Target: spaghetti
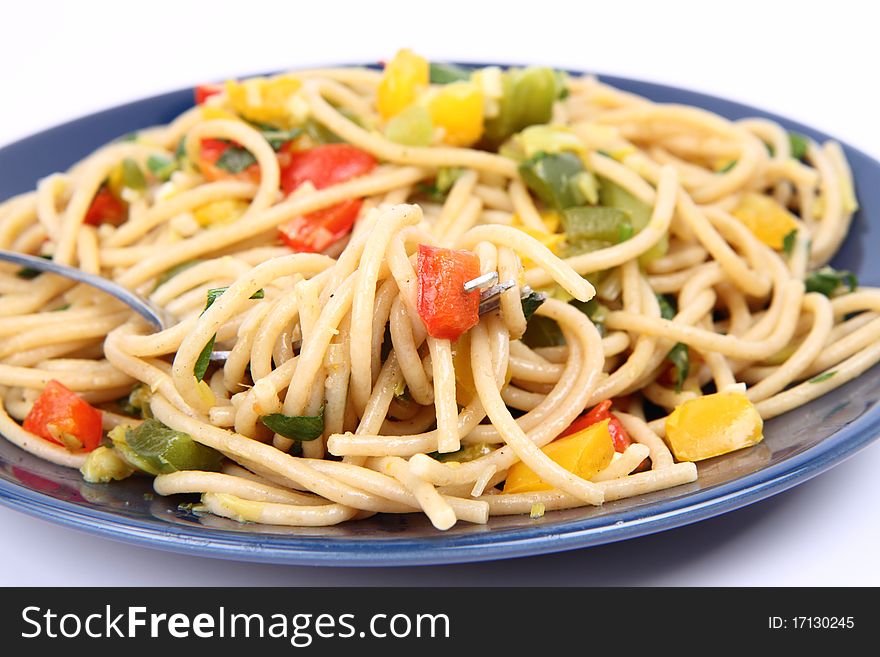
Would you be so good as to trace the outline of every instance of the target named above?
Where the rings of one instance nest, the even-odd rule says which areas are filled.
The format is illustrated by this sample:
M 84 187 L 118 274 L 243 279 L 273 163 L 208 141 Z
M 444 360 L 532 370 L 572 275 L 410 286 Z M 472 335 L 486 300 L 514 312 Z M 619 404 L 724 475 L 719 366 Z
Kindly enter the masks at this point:
M 103 482 L 147 471 L 158 494 L 197 493 L 211 514 L 269 524 L 322 526 L 384 513 L 424 512 L 438 530 L 490 517 L 592 505 L 690 483 L 698 477 L 694 462 L 759 442 L 762 423 L 849 381 L 880 360 L 880 290 L 856 287 L 852 275 L 825 267 L 847 234 L 856 203 L 848 166 L 837 143 L 817 144 L 762 118 L 732 122 L 696 107 L 655 104 L 589 77 L 569 78 L 543 68 L 467 70 L 429 63 L 404 50 L 381 71 L 353 68 L 306 71 L 198 88 L 196 106 L 171 122 L 109 145 L 0 206 L 0 248 L 45 256 L 107 277 L 151 299 L 173 318 L 171 328 L 155 333 L 116 300 L 59 276 L 0 268 L 0 434 L 28 452 Z M 492 272 L 510 286 L 497 294 L 497 308 L 478 316 L 475 298 L 461 283 Z

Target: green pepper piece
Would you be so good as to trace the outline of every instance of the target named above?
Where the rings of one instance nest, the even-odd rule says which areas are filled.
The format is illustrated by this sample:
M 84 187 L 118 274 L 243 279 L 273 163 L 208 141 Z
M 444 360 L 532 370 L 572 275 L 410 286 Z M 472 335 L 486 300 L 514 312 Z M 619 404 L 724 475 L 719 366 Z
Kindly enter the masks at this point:
M 405 145 L 416 146 L 429 146 L 433 140 L 434 128 L 430 114 L 426 108 L 420 105 L 412 105 L 402 111 L 387 122 L 384 131 L 387 138 L 391 141 Z
M 148 419 L 136 427 L 121 427 L 110 433 L 114 446 L 125 459 L 137 468 L 154 475 L 165 474 L 183 470 L 195 470 L 218 471 L 224 457 L 220 452 L 198 443 L 188 434 L 171 429 L 157 419 Z
M 523 343 L 532 348 L 565 345 L 564 337 L 557 323 L 553 320 L 547 317 L 540 315 L 534 315 L 528 320 L 527 328 L 522 338 Z
M 304 441 L 314 440 L 323 434 L 324 426 L 324 410 L 322 406 L 318 416 L 290 416 L 280 413 L 271 414 L 260 417 L 260 421 L 272 431 L 291 440 Z
M 560 211 L 583 203 L 585 199 L 580 188 L 578 176 L 584 171 L 583 164 L 578 156 L 570 152 L 562 152 L 553 154 L 539 153 L 520 165 L 519 172 L 529 189 L 546 205 Z
M 135 160 L 131 158 L 125 158 L 122 162 L 122 173 L 121 178 L 123 186 L 133 190 L 139 191 L 146 188 L 146 180 L 143 173 Z
M 147 167 L 153 176 L 163 182 L 169 180 L 171 176 L 178 168 L 178 163 L 173 159 L 160 155 L 150 155 L 147 161 Z
M 600 183 L 599 199 L 601 205 L 625 210 L 629 213 L 633 231 L 637 234 L 651 221 L 652 208 L 638 199 L 626 189 L 609 179 L 601 178 Z M 668 235 L 664 235 L 654 246 L 639 257 L 639 262 L 644 266 L 665 255 L 669 245 Z
M 515 133 L 531 125 L 547 123 L 551 119 L 553 103 L 560 95 L 560 87 L 563 83 L 562 78 L 552 69 L 544 67 L 531 67 L 523 69 L 511 69 L 505 72 L 502 79 L 503 89 L 502 96 L 499 102 L 499 113 L 485 122 L 484 141 L 490 146 L 496 146 Z
M 632 235 L 633 231 L 629 213 L 624 210 L 613 207 L 604 207 L 582 206 L 565 209 L 561 216 L 562 222 L 567 239 L 578 240 L 582 238 L 618 243 Z
M 465 81 L 470 79 L 471 71 L 463 67 L 454 64 L 434 62 L 429 63 L 429 79 L 431 84 L 447 84 L 459 81 Z

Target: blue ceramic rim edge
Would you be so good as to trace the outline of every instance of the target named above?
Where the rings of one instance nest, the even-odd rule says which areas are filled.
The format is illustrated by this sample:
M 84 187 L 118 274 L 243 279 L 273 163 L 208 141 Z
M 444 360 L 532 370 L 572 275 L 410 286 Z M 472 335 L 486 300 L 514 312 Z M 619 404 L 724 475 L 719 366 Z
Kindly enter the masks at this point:
M 531 556 L 603 544 L 683 526 L 752 504 L 812 478 L 848 458 L 880 436 L 880 406 L 874 407 L 818 444 L 767 468 L 714 487 L 627 511 L 562 523 L 503 529 L 488 533 L 408 539 L 350 539 L 238 534 L 194 526 L 170 525 L 160 530 L 140 521 L 59 500 L 5 480 L 0 480 L 0 504 L 51 522 L 122 542 L 184 554 L 294 565 L 349 566 L 435 565 Z M 633 84 L 666 93 L 718 102 L 745 114 L 769 117 L 792 129 L 829 139 L 828 134 L 774 113 L 714 95 L 670 85 L 629 78 L 596 74 L 602 81 L 626 87 Z M 80 120 L 181 92 L 176 90 L 133 101 L 82 116 L 44 130 L 61 129 Z M 859 149 L 841 141 L 846 152 L 880 168 L 876 159 Z M 517 66 L 510 64 L 461 63 L 466 66 Z M 29 136 L 1 146 L 6 149 L 26 140 Z

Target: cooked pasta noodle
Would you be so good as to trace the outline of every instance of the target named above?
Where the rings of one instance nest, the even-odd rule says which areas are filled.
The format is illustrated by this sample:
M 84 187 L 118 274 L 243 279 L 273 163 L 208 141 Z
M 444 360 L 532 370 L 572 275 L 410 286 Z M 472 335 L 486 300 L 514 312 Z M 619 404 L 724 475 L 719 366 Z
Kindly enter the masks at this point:
M 170 316 L 168 328 L 155 332 L 124 305 L 96 291 L 50 274 L 26 276 L 14 266 L 0 267 L 0 435 L 34 455 L 104 482 L 145 467 L 124 437 L 146 418 L 223 455 L 222 472 L 163 461 L 153 486 L 160 495 L 200 493 L 206 511 L 240 521 L 320 527 L 383 513 L 424 513 L 438 530 L 499 515 L 593 505 L 693 482 L 698 469 L 670 438 L 669 412 L 726 390 L 767 419 L 812 400 L 880 361 L 880 291 L 846 284 L 851 279 L 830 270 L 831 289 L 816 290 L 809 278 L 833 256 L 846 236 L 856 202 L 844 153 L 836 143 L 794 142 L 780 125 L 764 119 L 732 121 L 695 107 L 652 103 L 588 76 L 563 79 L 567 96 L 549 99 L 546 132 L 527 134 L 528 121 L 492 142 L 491 123 L 505 110 L 498 69 L 459 76 L 457 98 L 477 94 L 478 133 L 464 138 L 466 105 L 442 117 L 443 85 L 421 82 L 419 106 L 431 131 L 423 141 L 393 133 L 409 109 L 390 110 L 386 73 L 357 68 L 313 70 L 208 89 L 200 104 L 169 123 L 100 149 L 66 172 L 53 174 L 0 207 L 0 248 L 46 256 L 94 272 L 146 296 Z M 477 274 L 494 274 L 510 287 L 458 339 L 436 335 L 424 307 L 423 246 L 473 253 Z M 49 427 L 50 438 L 29 427 L 42 391 L 53 379 L 99 409 L 121 475 L 96 474 L 76 431 Z M 613 398 L 619 407 L 611 417 L 628 441 L 586 474 L 555 456 L 565 431 L 589 408 Z M 348 176 L 289 185 L 291 161 L 328 141 L 345 143 L 374 163 Z M 574 153 L 576 178 L 578 201 L 556 208 L 522 163 Z M 570 227 L 575 206 L 597 221 L 603 207 L 626 235 L 579 243 Z M 527 470 L 540 482 L 521 493 L 510 488 Z M 354 230 L 336 226 L 341 208 L 353 209 Z M 537 309 L 527 307 L 528 286 L 547 295 Z M 538 324 L 556 336 L 543 343 L 532 334 Z M 584 441 L 594 423 L 571 435 Z

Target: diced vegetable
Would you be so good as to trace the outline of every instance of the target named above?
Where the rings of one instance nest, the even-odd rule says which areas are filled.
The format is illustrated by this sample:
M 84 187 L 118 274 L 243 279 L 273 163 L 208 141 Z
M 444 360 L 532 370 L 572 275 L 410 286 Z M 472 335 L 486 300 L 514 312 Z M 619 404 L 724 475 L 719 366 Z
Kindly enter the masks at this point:
M 790 132 L 788 133 L 790 144 L 791 157 L 794 159 L 803 161 L 806 156 L 808 145 L 808 139 L 804 136 L 795 132 Z
M 196 104 L 199 105 L 203 104 L 210 97 L 222 93 L 223 89 L 223 85 L 213 84 L 204 84 L 198 85 L 194 88 L 194 99 Z
M 347 144 L 336 143 L 323 145 L 302 151 L 290 150 L 288 160 L 281 172 L 281 186 L 284 193 L 289 194 L 307 181 L 312 183 L 316 189 L 322 189 L 368 173 L 374 169 L 377 164 L 375 157 L 369 153 Z
M 564 345 L 565 341 L 561 330 L 555 321 L 547 317 L 540 315 L 533 315 L 529 320 L 527 324 L 526 330 L 521 339 L 523 343 L 532 348 L 547 347 Z
M 612 400 L 605 400 L 594 406 L 591 410 L 575 419 L 569 427 L 560 434 L 560 438 L 575 434 L 603 420 L 608 420 L 608 430 L 616 452 L 624 452 L 633 442 L 618 419 L 610 410 L 612 406 Z
M 93 407 L 58 381 L 53 379 L 46 386 L 23 421 L 23 429 L 51 442 L 62 445 L 70 451 L 93 451 L 99 444 L 102 437 L 102 419 L 101 412 Z
M 553 102 L 563 94 L 564 82 L 552 69 L 543 67 L 531 67 L 523 69 L 511 69 L 503 73 L 503 93 L 500 99 L 498 114 L 486 121 L 484 139 L 489 146 L 496 146 L 515 133 L 531 125 L 548 123 L 552 116 Z
M 289 247 L 296 252 L 317 253 L 323 251 L 347 235 L 352 229 L 362 206 L 362 199 L 349 199 L 336 205 L 301 216 L 296 217 L 279 227 L 279 237 Z
M 390 140 L 401 144 L 413 146 L 427 146 L 432 143 L 434 134 L 434 126 L 428 109 L 421 105 L 415 104 L 408 107 L 389 119 L 384 128 L 385 136 Z
M 833 377 L 837 373 L 836 370 L 831 370 L 818 375 L 808 380 L 808 383 L 813 384 L 817 384 L 825 381 Z
M 540 153 L 522 163 L 519 168 L 522 178 L 531 191 L 547 206 L 560 211 L 584 203 L 585 199 L 578 183 L 578 175 L 584 171 L 583 164 L 578 156 L 570 152 L 564 152 L 553 154 Z
M 275 126 L 285 129 L 294 127 L 301 124 L 303 119 L 302 112 L 295 107 L 294 96 L 301 86 L 301 82 L 297 78 L 289 76 L 279 76 L 271 78 L 253 78 L 238 82 L 230 80 L 226 82 L 226 89 L 229 105 L 239 115 L 249 121 Z
M 437 172 L 435 179 L 433 183 L 421 183 L 419 186 L 420 191 L 426 194 L 432 200 L 438 202 L 443 202 L 446 198 L 449 191 L 454 183 L 463 174 L 463 169 L 456 167 L 440 167 Z
M 418 277 L 418 314 L 425 324 L 428 334 L 435 338 L 455 340 L 479 322 L 479 290 L 464 292 L 464 283 L 480 275 L 479 258 L 470 251 L 454 250 L 420 244 L 417 263 Z
M 216 339 L 216 333 L 210 339 L 203 348 L 198 357 L 194 366 L 194 375 L 199 383 L 203 380 L 208 368 Z M 208 290 L 206 305 L 202 313 L 210 307 L 228 288 L 223 286 L 222 288 L 213 288 Z M 265 294 L 261 288 L 250 297 L 252 299 L 263 299 Z
M 796 242 L 798 230 L 794 229 L 784 236 L 782 250 L 785 255 L 790 257 L 793 252 Z
M 134 468 L 120 456 L 118 452 L 110 447 L 100 446 L 89 454 L 80 470 L 85 481 L 91 483 L 107 483 L 111 481 L 125 479 L 135 472 Z
M 303 441 L 315 440 L 323 434 L 324 426 L 324 412 L 322 407 L 318 416 L 290 416 L 280 413 L 271 414 L 260 417 L 260 421 L 273 432 L 292 440 Z
M 584 479 L 590 479 L 610 464 L 615 451 L 614 445 L 609 429 L 609 419 L 606 418 L 574 434 L 555 440 L 541 449 L 547 456 L 567 470 Z M 547 490 L 553 488 L 543 481 L 525 463 L 519 462 L 510 468 L 503 489 L 503 493 L 520 493 Z
M 521 302 L 524 316 L 527 321 L 532 317 L 539 307 L 543 304 L 546 299 L 546 294 L 536 292 L 532 292 L 522 299 Z
M 375 168 L 377 161 L 371 154 L 346 144 L 327 144 L 303 151 L 290 151 L 288 163 L 281 169 L 281 186 L 285 194 L 289 194 L 306 182 L 310 182 L 319 190 L 368 173 Z M 361 199 L 349 199 L 336 205 L 295 218 L 279 227 L 279 235 L 283 242 L 297 252 L 321 252 L 350 233 L 362 205 Z
M 455 146 L 470 146 L 480 139 L 483 131 L 483 95 L 479 86 L 471 82 L 455 82 L 444 86 L 430 99 L 429 110 L 433 124 L 443 129 L 443 142 Z
M 782 250 L 785 245 L 785 237 L 798 229 L 798 224 L 794 216 L 784 207 L 774 199 L 763 194 L 749 192 L 744 195 L 732 214 L 738 219 L 763 243 L 776 250 Z
M 24 267 L 16 271 L 16 276 L 22 279 L 28 280 L 32 280 L 38 276 L 42 273 L 41 271 L 30 267 Z M 48 260 L 52 260 L 52 256 L 48 255 L 39 255 L 38 257 Z
M 431 84 L 441 84 L 443 85 L 460 81 L 465 81 L 470 79 L 471 71 L 458 65 L 446 63 L 431 62 L 429 65 L 429 80 Z
M 690 367 L 690 355 L 687 345 L 679 342 L 674 345 L 667 355 L 667 359 L 673 366 L 673 376 L 675 383 L 677 392 L 680 392 L 683 384 L 689 373 Z M 676 314 L 674 299 L 658 293 L 657 297 L 662 319 L 673 320 Z
M 757 444 L 763 439 L 763 421 L 756 408 L 743 392 L 720 392 L 688 400 L 677 407 L 666 419 L 666 441 L 678 461 L 698 461 L 727 453 Z
M 858 285 L 857 277 L 851 272 L 843 270 L 837 270 L 829 266 L 827 266 L 810 273 L 805 280 L 806 292 L 818 292 L 830 298 L 839 288 L 844 287 L 850 292 L 854 291 Z
M 517 133 L 503 146 L 505 155 L 512 156 L 516 159 L 529 159 L 542 152 L 550 154 L 568 151 L 579 153 L 584 150 L 584 145 L 573 131 L 568 126 L 554 125 L 532 125 Z
M 588 301 L 584 302 L 575 299 L 570 301 L 569 304 L 577 308 L 589 317 L 601 335 L 605 335 L 605 323 L 609 309 L 603 305 L 594 297 Z
M 433 452 L 428 455 L 441 462 L 447 463 L 451 462 L 460 463 L 468 462 L 489 454 L 494 450 L 492 445 L 485 443 L 472 443 L 464 445 L 459 451 L 445 453 Z
M 208 180 L 218 180 L 234 178 L 257 183 L 259 179 L 259 167 L 254 156 L 248 151 L 235 143 L 225 140 L 211 138 L 202 140 L 198 165 L 203 176 Z
M 398 52 L 392 60 L 387 63 L 377 93 L 377 109 L 384 120 L 394 116 L 414 102 L 419 94 L 429 84 L 429 62 L 408 49 L 403 49 Z
M 106 184 L 101 186 L 93 200 L 84 218 L 84 223 L 95 226 L 105 223 L 116 225 L 123 223 L 127 218 L 128 209 L 127 204 L 114 195 Z
M 126 188 L 136 191 L 141 191 L 146 188 L 146 180 L 144 174 L 135 160 L 131 158 L 125 158 L 117 165 L 109 175 L 107 184 L 110 189 L 117 197 L 121 196 L 122 190 Z
M 212 202 L 199 207 L 192 212 L 193 216 L 200 225 L 204 227 L 224 225 L 232 223 L 244 215 L 249 206 L 248 202 L 237 199 L 226 199 Z
M 581 206 L 565 209 L 562 213 L 562 222 L 564 231 L 568 240 L 588 239 L 602 240 L 617 244 L 628 239 L 634 234 L 629 213 L 618 208 L 595 206 Z
M 114 447 L 132 466 L 153 475 L 165 474 L 185 470 L 218 471 L 224 457 L 220 452 L 198 443 L 188 434 L 173 430 L 156 419 L 148 419 L 136 427 L 117 426 L 109 435 L 113 441 Z
M 171 175 L 178 169 L 178 164 L 174 159 L 158 155 L 150 155 L 147 161 L 147 168 L 154 177 L 160 181 L 164 182 L 170 179 Z
M 652 216 L 652 208 L 638 199 L 626 189 L 609 179 L 600 178 L 599 202 L 603 206 L 620 209 L 629 213 L 633 231 L 637 234 L 647 226 Z M 664 235 L 659 242 L 639 257 L 640 264 L 645 265 L 665 255 L 668 250 L 668 235 Z
M 152 417 L 152 412 L 150 404 L 151 398 L 151 392 L 148 386 L 142 383 L 137 383 L 127 397 L 117 402 L 124 414 L 134 417 L 147 418 Z

